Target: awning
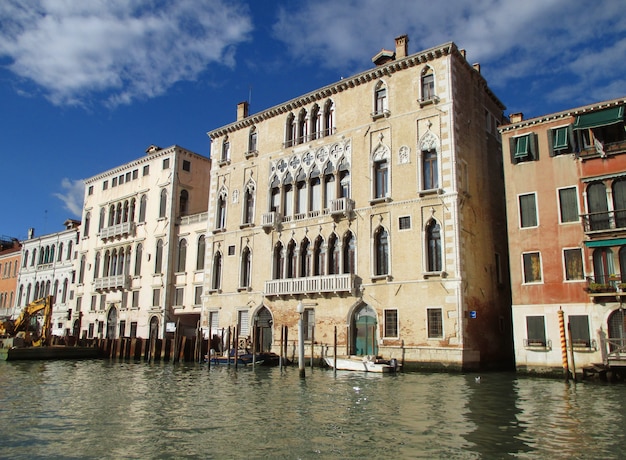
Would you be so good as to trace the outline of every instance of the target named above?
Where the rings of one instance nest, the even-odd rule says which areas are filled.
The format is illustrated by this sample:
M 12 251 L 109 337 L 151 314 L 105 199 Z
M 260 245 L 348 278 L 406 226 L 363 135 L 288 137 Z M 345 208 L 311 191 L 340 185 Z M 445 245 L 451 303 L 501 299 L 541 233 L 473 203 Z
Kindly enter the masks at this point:
M 588 247 L 608 247 L 613 246 L 626 245 L 626 238 L 616 238 L 618 239 L 601 240 L 589 241 L 585 241 L 585 245 Z
M 606 126 L 622 122 L 624 118 L 624 106 L 615 107 L 594 112 L 580 115 L 576 119 L 573 129 L 577 130 L 582 129 L 588 129 L 602 126 Z

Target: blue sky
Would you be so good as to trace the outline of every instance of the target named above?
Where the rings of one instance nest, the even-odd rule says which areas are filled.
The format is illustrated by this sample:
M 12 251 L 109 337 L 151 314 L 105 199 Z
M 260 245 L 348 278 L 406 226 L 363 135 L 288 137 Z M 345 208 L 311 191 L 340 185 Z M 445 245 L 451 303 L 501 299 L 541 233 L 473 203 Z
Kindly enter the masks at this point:
M 461 1 L 381 0 L 260 0 L 245 2 L 222 0 L 1 0 L 0 9 L 0 162 L 3 197 L 0 218 L 0 235 L 24 239 L 30 226 L 40 235 L 62 230 L 65 219 L 80 217 L 84 179 L 142 156 L 148 144 L 167 146 L 177 144 L 208 157 L 210 148 L 206 132 L 236 120 L 236 103 L 249 99 L 252 114 L 371 67 L 371 57 L 383 48 L 394 49 L 394 37 L 408 33 L 410 54 L 450 41 L 467 50 L 468 61 L 480 63 L 483 76 L 510 113 L 523 112 L 527 118 L 626 95 L 626 9 L 621 1 L 547 0 L 504 1 L 494 0 Z

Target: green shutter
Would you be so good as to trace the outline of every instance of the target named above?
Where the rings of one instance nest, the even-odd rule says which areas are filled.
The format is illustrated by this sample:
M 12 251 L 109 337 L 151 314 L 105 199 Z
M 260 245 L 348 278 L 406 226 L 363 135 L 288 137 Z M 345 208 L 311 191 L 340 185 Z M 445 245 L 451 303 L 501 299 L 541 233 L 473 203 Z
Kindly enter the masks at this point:
M 529 154 L 529 135 L 525 135 L 515 139 L 515 150 L 514 159 L 521 159 L 526 158 Z
M 574 124 L 574 129 L 580 130 L 581 129 L 587 129 L 610 125 L 623 122 L 624 116 L 624 106 L 620 106 L 580 115 L 577 118 Z

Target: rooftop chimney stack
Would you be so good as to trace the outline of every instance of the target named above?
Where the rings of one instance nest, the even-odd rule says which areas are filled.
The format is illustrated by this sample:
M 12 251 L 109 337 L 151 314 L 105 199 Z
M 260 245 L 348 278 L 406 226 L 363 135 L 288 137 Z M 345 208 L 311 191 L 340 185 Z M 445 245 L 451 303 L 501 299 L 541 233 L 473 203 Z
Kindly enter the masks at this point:
M 523 121 L 523 113 L 519 112 L 520 113 L 514 113 L 510 114 L 510 122 L 513 123 L 518 123 L 522 121 Z
M 239 121 L 249 116 L 249 103 L 246 101 L 237 104 L 237 121 Z
M 405 34 L 395 38 L 396 47 L 395 56 L 396 59 L 400 59 L 408 56 L 408 44 L 409 40 L 408 35 Z

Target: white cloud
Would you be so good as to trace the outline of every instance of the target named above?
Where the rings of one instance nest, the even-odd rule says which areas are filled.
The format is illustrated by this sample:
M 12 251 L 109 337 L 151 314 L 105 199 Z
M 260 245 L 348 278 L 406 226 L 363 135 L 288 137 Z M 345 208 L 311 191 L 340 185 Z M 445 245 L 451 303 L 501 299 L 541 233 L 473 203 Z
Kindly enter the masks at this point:
M 82 210 L 84 199 L 84 180 L 73 180 L 66 178 L 64 178 L 61 183 L 61 188 L 65 191 L 62 193 L 54 193 L 53 195 L 61 200 L 64 204 L 64 209 L 68 210 L 76 217 L 80 218 L 82 215 Z
M 276 37 L 285 43 L 293 56 L 306 62 L 319 61 L 323 66 L 344 72 L 355 72 L 368 67 L 367 63 L 382 47 L 393 49 L 395 35 L 409 34 L 409 52 L 415 52 L 450 41 L 465 49 L 470 62 L 480 62 L 489 84 L 501 93 L 509 89 L 509 85 L 524 81 L 524 88 L 533 89 L 536 93 L 527 95 L 547 100 L 560 100 L 568 108 L 573 95 L 561 90 L 563 85 L 583 91 L 580 99 L 594 97 L 615 98 L 615 81 L 620 81 L 626 72 L 625 37 L 626 10 L 621 3 L 609 0 L 598 0 L 591 5 L 583 0 L 527 0 L 523 2 L 496 0 L 448 0 L 444 2 L 429 2 L 409 0 L 382 2 L 375 0 L 318 0 L 305 4 L 300 10 L 282 9 L 273 30 Z
M 4 0 L 0 5 L 0 57 L 9 58 L 9 68 L 16 74 L 32 81 L 44 89 L 46 96 L 56 105 L 83 105 L 92 97 L 106 97 L 111 105 L 130 103 L 133 99 L 159 96 L 177 81 L 193 80 L 212 62 L 232 66 L 234 62 L 232 47 L 247 40 L 252 27 L 247 7 L 224 1 L 198 2 L 191 0 L 179 0 L 175 2 L 155 2 L 147 0 L 92 0 L 88 1 L 58 0 L 41 0 L 24 3 L 17 0 Z M 152 9 L 153 4 L 159 5 L 158 9 Z

